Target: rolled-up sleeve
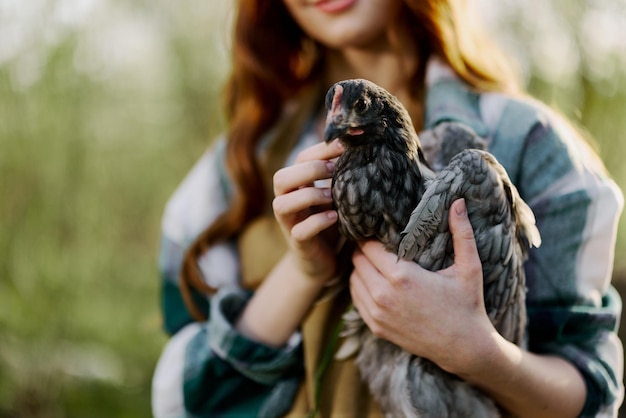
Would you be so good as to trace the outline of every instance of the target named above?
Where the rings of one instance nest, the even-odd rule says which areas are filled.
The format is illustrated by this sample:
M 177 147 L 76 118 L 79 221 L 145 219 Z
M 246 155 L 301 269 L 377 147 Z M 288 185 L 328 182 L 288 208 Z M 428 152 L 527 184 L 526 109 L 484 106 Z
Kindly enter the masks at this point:
M 234 322 L 246 305 L 250 293 L 234 289 L 221 289 L 211 300 L 210 320 L 204 323 L 188 324 L 171 338 L 162 354 L 153 379 L 153 412 L 156 417 L 172 417 L 192 415 L 204 416 L 225 412 L 231 414 L 256 415 L 270 403 L 273 414 L 285 413 L 291 405 L 303 372 L 301 337 L 296 333 L 285 346 L 276 348 L 260 344 L 241 335 L 234 327 Z
M 190 340 L 186 350 L 184 373 L 184 391 L 186 408 L 197 413 L 202 413 L 222 411 L 236 412 L 237 408 L 248 412 L 259 410 L 275 390 L 283 391 L 284 410 L 290 406 L 303 370 L 302 361 L 302 347 L 299 335 L 294 336 L 286 346 L 276 348 L 260 344 L 241 335 L 234 327 L 234 322 L 245 306 L 250 295 L 246 292 L 231 290 L 220 290 L 211 301 L 211 320 Z M 291 386 L 283 384 L 290 381 Z

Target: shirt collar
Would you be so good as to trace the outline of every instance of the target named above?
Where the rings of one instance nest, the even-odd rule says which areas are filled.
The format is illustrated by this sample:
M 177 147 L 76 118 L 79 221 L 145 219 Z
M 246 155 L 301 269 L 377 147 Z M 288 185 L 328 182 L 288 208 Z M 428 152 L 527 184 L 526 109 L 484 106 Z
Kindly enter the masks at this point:
M 443 121 L 455 121 L 463 123 L 469 126 L 480 136 L 484 137 L 488 135 L 489 131 L 482 119 L 479 106 L 480 96 L 477 92 L 472 91 L 470 87 L 457 77 L 450 67 L 437 57 L 433 57 L 428 61 L 426 76 L 426 86 L 427 90 L 426 97 L 425 129 L 430 129 Z

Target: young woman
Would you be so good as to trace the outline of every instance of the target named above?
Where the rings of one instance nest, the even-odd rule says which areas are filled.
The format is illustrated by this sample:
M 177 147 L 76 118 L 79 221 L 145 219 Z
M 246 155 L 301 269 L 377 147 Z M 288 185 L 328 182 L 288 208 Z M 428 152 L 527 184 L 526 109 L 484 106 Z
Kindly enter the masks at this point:
M 153 381 L 154 416 L 302 416 L 314 410 L 322 416 L 380 416 L 380 411 L 361 380 L 352 360 L 333 360 L 334 329 L 351 300 L 374 333 L 462 378 L 489 394 L 503 410 L 520 417 L 616 416 L 622 397 L 622 346 L 615 333 L 622 303 L 610 284 L 617 219 L 624 203 L 621 194 L 577 132 L 546 107 L 525 97 L 504 57 L 485 36 L 471 14 L 470 0 L 240 0 L 234 33 L 232 73 L 227 88 L 228 131 L 199 161 L 169 201 L 163 218 L 162 267 L 165 327 L 172 336 L 161 357 Z M 414 263 L 398 261 L 375 241 L 361 243 L 353 254 L 337 253 L 336 213 L 332 208 L 327 179 L 333 174 L 333 159 L 342 153 L 341 145 L 321 143 L 324 118 L 323 95 L 335 81 L 364 77 L 386 88 L 406 105 L 418 130 L 428 129 L 445 120 L 463 121 L 488 140 L 490 151 L 498 158 L 535 214 L 543 242 L 526 263 L 529 348 L 523 350 L 500 337 L 489 322 L 482 297 L 482 269 L 462 199 L 453 204 L 449 221 L 456 255 L 454 265 L 439 272 L 427 272 Z

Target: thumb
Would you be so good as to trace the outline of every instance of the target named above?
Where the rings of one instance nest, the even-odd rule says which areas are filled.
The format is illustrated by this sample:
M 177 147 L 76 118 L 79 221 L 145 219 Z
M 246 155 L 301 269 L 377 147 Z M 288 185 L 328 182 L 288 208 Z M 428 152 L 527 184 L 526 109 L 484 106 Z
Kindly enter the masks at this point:
M 482 265 L 478 253 L 472 226 L 469 220 L 466 207 L 465 200 L 461 198 L 453 202 L 450 208 L 449 215 L 449 224 L 453 242 L 454 254 L 454 264 L 456 268 L 466 272 L 471 276 L 482 274 Z

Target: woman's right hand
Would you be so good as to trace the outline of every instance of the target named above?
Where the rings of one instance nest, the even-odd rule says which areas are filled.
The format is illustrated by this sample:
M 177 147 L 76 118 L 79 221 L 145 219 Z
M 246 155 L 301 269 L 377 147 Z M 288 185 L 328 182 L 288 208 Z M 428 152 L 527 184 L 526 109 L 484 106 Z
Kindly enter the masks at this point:
M 274 192 L 273 211 L 289 245 L 289 250 L 256 290 L 238 321 L 236 327 L 244 335 L 261 343 L 276 347 L 283 347 L 299 327 L 324 286 L 336 275 L 337 265 L 336 245 L 338 236 L 338 228 L 330 228 L 337 222 L 337 214 L 332 208 L 332 201 L 329 188 L 315 187 L 314 181 L 329 179 L 334 171 L 333 159 L 343 152 L 342 147 L 335 142 L 330 144 L 320 143 L 301 151 L 294 165 L 278 170 L 274 176 Z
M 304 150 L 299 154 L 294 165 L 282 169 L 276 172 L 273 179 L 274 189 L 273 212 L 287 240 L 291 252 L 300 270 L 311 279 L 325 282 L 335 276 L 337 268 L 336 259 L 338 232 L 335 228 L 328 229 L 337 222 L 337 213 L 332 208 L 332 200 L 330 187 L 316 187 L 313 182 L 331 178 L 334 170 L 334 159 L 343 153 L 343 148 L 337 140 L 329 144 L 319 143 Z

